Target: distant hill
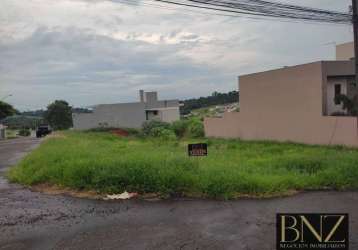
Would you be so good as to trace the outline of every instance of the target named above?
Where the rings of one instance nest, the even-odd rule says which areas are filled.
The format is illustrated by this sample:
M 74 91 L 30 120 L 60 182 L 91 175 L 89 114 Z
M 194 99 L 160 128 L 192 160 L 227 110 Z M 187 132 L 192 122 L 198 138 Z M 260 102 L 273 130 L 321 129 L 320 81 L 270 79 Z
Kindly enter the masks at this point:
M 87 108 L 72 108 L 72 112 L 75 113 L 92 113 L 92 110 Z
M 29 116 L 38 117 L 42 118 L 45 111 L 41 109 L 42 110 L 26 111 L 19 113 L 24 116 Z
M 180 111 L 181 115 L 187 115 L 191 113 L 191 111 L 198 109 L 209 107 L 217 105 L 221 105 L 226 104 L 235 103 L 239 102 L 239 92 L 237 91 L 230 91 L 232 92 L 224 93 L 215 92 L 211 95 L 212 96 L 189 99 L 182 101 L 184 105 L 180 107 Z
M 39 117 L 43 118 L 46 111 L 41 109 L 40 110 L 28 111 L 21 112 L 20 114 L 26 116 L 32 116 Z M 84 108 L 72 108 L 72 112 L 75 113 L 91 113 L 92 111 L 90 109 Z
M 208 107 L 197 109 L 192 110 L 190 113 L 190 114 L 184 116 L 191 117 L 197 117 L 202 120 L 203 118 L 208 117 L 222 117 L 225 112 L 239 112 L 240 108 L 239 107 L 239 103 L 235 103 L 223 104 L 210 106 Z

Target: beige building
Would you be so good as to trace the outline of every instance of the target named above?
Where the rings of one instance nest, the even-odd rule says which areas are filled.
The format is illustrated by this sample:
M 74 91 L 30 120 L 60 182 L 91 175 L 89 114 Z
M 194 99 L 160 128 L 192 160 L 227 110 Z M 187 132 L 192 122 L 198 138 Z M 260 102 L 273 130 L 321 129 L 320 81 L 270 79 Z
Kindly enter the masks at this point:
M 352 42 L 347 42 L 349 43 L 340 44 L 336 46 L 336 60 L 351 60 L 353 57 L 354 59 L 354 43 Z
M 139 92 L 139 102 L 131 103 L 103 104 L 95 106 L 91 113 L 72 113 L 73 121 L 73 127 L 77 130 L 83 130 L 102 127 L 129 128 L 140 128 L 145 121 L 156 119 L 157 120 L 167 122 L 172 122 L 180 119 L 179 106 L 179 100 L 158 100 L 157 92 L 145 92 L 141 89 Z
M 239 138 L 249 140 L 267 140 L 288 141 L 311 144 L 323 144 L 327 145 L 336 144 L 352 146 L 358 146 L 358 128 L 357 117 L 341 116 L 331 116 L 340 113 L 344 113 L 342 105 L 334 102 L 334 96 L 340 94 L 354 95 L 357 91 L 354 81 L 354 61 L 335 61 L 323 61 L 252 74 L 239 76 L 240 92 L 240 112 L 225 113 L 222 118 L 206 118 L 204 122 L 205 132 L 208 137 Z M 343 56 L 340 51 L 337 46 L 337 56 Z

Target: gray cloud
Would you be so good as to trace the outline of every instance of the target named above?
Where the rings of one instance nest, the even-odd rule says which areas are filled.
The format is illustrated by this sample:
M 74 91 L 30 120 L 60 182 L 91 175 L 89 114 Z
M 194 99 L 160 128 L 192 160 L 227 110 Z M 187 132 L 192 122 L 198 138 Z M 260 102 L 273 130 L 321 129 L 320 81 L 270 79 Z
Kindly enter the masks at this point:
M 290 23 L 212 16 L 189 12 L 183 9 L 169 10 L 143 6 L 139 0 L 136 6 L 124 5 L 119 1 L 105 1 L 65 0 L 57 1 L 47 0 L 37 1 L 3 0 L 0 15 L 0 96 L 10 93 L 14 94 L 8 101 L 21 109 L 30 109 L 43 107 L 55 99 L 65 99 L 75 106 L 79 106 L 135 100 L 139 88 L 150 90 L 158 90 L 163 98 L 185 98 L 207 95 L 214 91 L 228 91 L 237 88 L 237 75 L 313 61 L 334 58 L 334 46 L 330 42 L 344 42 L 352 39 L 351 27 L 335 25 L 313 25 L 305 23 Z M 298 4 L 344 11 L 348 8 L 349 0 L 319 0 L 315 1 L 303 0 Z M 294 0 L 286 1 L 297 4 Z
M 48 101 L 52 98 L 60 98 L 67 99 L 74 105 L 92 104 L 98 102 L 109 102 L 128 101 L 134 99 L 138 88 L 165 89 L 170 85 L 179 88 L 183 85 L 204 78 L 213 80 L 221 78 L 223 73 L 214 70 L 208 66 L 196 63 L 189 59 L 175 53 L 182 48 L 183 44 L 165 45 L 159 45 L 138 41 L 127 41 L 117 40 L 103 36 L 89 34 L 84 31 L 75 29 L 55 30 L 39 29 L 29 38 L 12 44 L 0 45 L 0 81 L 20 94 L 22 90 L 34 89 L 29 94 L 36 100 L 44 100 Z M 166 96 L 175 96 L 167 91 Z M 24 103 L 19 100 L 21 105 L 27 105 Z

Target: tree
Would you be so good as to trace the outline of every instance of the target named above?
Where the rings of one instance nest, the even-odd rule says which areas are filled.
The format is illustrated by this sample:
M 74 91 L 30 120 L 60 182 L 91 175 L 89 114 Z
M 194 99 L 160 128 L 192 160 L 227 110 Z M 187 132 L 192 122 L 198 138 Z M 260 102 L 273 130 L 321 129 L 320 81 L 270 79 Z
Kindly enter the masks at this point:
M 358 115 L 358 95 L 356 95 L 352 98 L 349 98 L 348 96 L 341 94 L 342 95 L 337 95 L 334 100 L 335 100 L 336 103 L 342 103 L 343 105 L 343 109 L 347 111 L 349 115 L 356 116 Z
M 65 101 L 61 100 L 57 100 L 47 106 L 47 109 L 44 115 L 45 119 L 54 130 L 62 130 L 70 128 L 73 124 L 72 119 L 72 107 Z
M 0 120 L 1 120 L 9 116 L 16 115 L 14 114 L 20 113 L 14 108 L 13 107 L 13 106 L 5 102 L 1 101 L 0 102 Z

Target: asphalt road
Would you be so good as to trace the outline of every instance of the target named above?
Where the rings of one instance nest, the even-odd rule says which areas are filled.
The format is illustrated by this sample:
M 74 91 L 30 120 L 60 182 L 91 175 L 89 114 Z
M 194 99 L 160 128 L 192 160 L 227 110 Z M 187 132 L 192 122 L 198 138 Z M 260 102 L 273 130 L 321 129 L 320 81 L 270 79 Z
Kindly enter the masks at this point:
M 187 200 L 144 201 L 140 200 L 118 201 L 107 201 L 91 200 L 68 197 L 61 195 L 55 196 L 34 192 L 15 184 L 9 184 L 4 178 L 0 176 L 0 249 L 131 249 L 135 250 L 146 249 L 223 249 L 264 250 L 275 249 L 275 216 L 277 212 L 291 212 L 350 213 L 350 250 L 358 250 L 358 192 L 311 192 L 299 194 L 291 197 L 261 200 L 251 199 L 244 199 L 233 201 Z M 0 175 L 10 166 L 16 163 L 19 159 L 38 145 L 40 140 L 34 139 L 18 139 L 11 141 L 0 142 Z

